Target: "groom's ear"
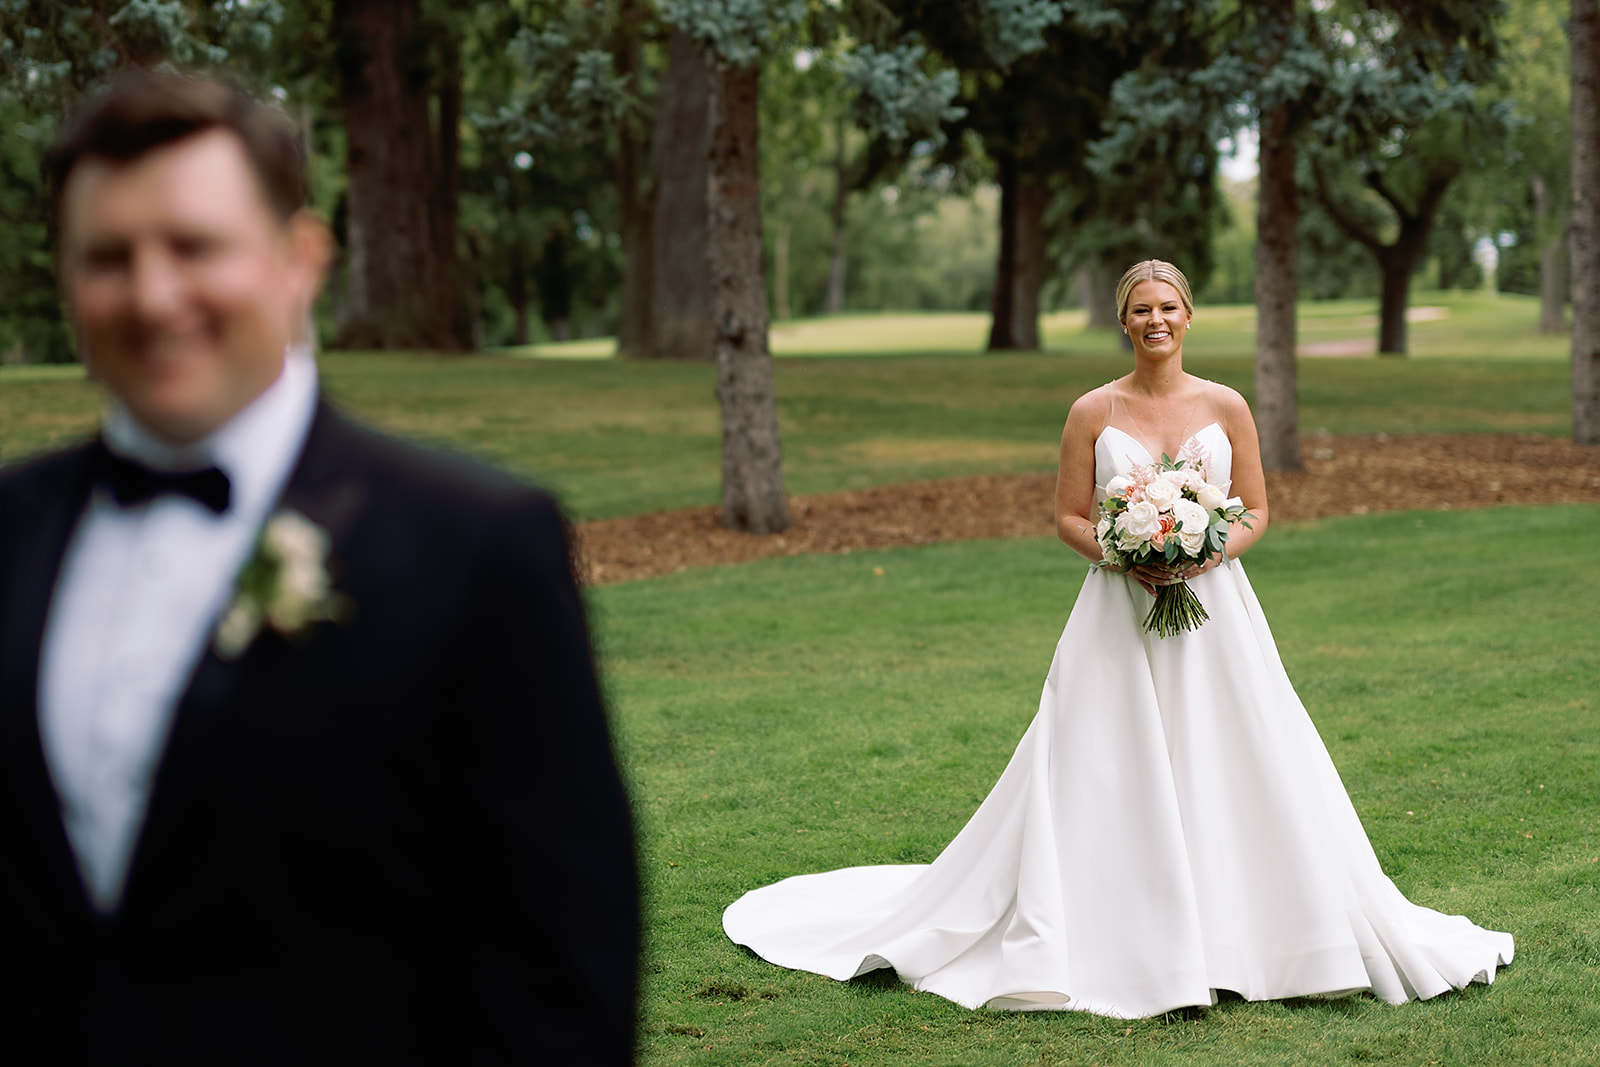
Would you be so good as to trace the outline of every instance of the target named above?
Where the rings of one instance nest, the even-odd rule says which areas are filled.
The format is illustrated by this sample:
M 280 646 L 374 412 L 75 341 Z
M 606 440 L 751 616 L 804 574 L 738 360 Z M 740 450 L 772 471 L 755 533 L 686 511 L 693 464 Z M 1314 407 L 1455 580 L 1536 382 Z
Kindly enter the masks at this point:
M 302 310 L 308 313 L 324 282 L 332 256 L 333 240 L 329 227 L 319 214 L 308 208 L 302 208 L 293 214 L 284 224 L 287 234 L 289 265 L 295 300 Z

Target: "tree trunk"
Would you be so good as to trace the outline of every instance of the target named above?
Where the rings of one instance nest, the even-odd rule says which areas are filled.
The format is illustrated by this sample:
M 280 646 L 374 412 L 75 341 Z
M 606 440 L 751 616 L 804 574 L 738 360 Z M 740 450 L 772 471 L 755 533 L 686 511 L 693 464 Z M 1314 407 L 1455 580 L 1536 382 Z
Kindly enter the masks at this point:
M 619 201 L 620 235 L 624 260 L 617 339 L 617 355 L 622 358 L 647 358 L 653 341 L 650 327 L 653 255 L 653 203 L 645 188 L 644 150 L 631 116 L 625 115 L 617 125 L 617 151 L 614 161 L 614 176 Z M 621 0 L 613 51 L 617 74 L 636 83 L 641 66 L 639 14 L 635 0 Z
M 1570 290 L 1567 267 L 1566 239 L 1564 234 L 1551 239 L 1540 251 L 1540 293 L 1541 305 L 1539 331 L 1543 333 L 1558 334 L 1567 332 L 1565 309 Z
M 1565 308 L 1569 293 L 1567 270 L 1565 226 L 1549 237 L 1539 250 L 1540 292 L 1540 332 L 1549 334 L 1566 333 Z M 1532 174 L 1530 181 L 1534 201 L 1535 233 L 1552 234 L 1553 206 L 1549 203 L 1548 187 L 1541 174 Z
M 1280 103 L 1260 119 L 1258 234 L 1256 249 L 1255 295 L 1258 314 L 1255 369 L 1255 412 L 1264 468 L 1270 470 L 1302 470 L 1303 464 L 1298 437 L 1296 338 L 1298 190 L 1296 184 L 1296 149 L 1292 137 L 1288 105 Z
M 622 358 L 649 358 L 653 342 L 651 326 L 653 273 L 653 205 L 642 188 L 641 162 L 642 147 L 632 133 L 619 129 L 615 175 L 618 191 L 622 249 L 624 262 L 617 333 L 617 355 Z
M 436 252 L 433 262 L 435 291 L 455 294 L 453 334 L 463 343 L 458 347 L 476 349 L 478 345 L 475 334 L 475 290 L 470 284 L 464 287 L 458 240 L 460 177 L 460 128 L 463 98 L 461 55 L 458 41 L 448 39 L 440 45 L 443 56 L 437 96 L 437 115 L 435 171 L 438 177 L 438 192 L 433 201 L 433 229 Z M 474 274 L 469 268 L 464 277 L 470 280 Z
M 514 345 L 524 346 L 530 343 L 530 303 L 525 297 L 519 301 L 513 301 L 514 321 Z
M 652 145 L 654 186 L 650 324 L 652 343 L 634 355 L 664 359 L 709 362 L 714 358 L 707 248 L 707 163 L 710 72 L 699 49 L 688 35 L 674 30 L 668 42 L 668 66 L 658 88 Z
M 1015 279 L 1017 194 L 1018 170 L 1015 155 L 1008 150 L 996 153 L 997 179 L 1000 190 L 999 220 L 999 248 L 991 301 L 991 329 L 986 348 L 990 351 L 1016 348 L 1011 332 L 1014 319 L 1011 312 L 1014 302 L 1013 288 Z
M 1080 298 L 1088 313 L 1087 324 L 1091 329 L 1120 329 L 1116 311 L 1116 285 L 1119 278 L 1111 266 L 1097 259 L 1082 268 L 1080 272 Z
M 1573 0 L 1570 23 L 1571 59 L 1572 212 L 1571 220 L 1573 440 L 1580 445 L 1600 446 L 1600 4 L 1595 0 Z
M 1380 272 L 1380 331 L 1378 354 L 1388 356 L 1405 356 L 1408 350 L 1407 314 L 1411 281 L 1424 254 L 1431 225 L 1443 192 L 1441 186 L 1435 195 L 1431 186 L 1420 199 L 1418 209 L 1414 214 L 1401 216 L 1399 234 L 1391 245 L 1373 248 Z
M 336 0 L 335 15 L 339 43 L 340 95 L 346 139 L 348 285 L 337 340 L 338 347 L 462 349 L 466 344 L 459 331 L 454 235 L 442 232 L 454 217 L 454 204 L 441 177 L 439 151 L 433 143 L 426 72 L 410 61 L 419 0 Z
M 1006 154 L 1001 161 L 1000 253 L 991 310 L 992 319 L 988 350 L 1039 350 L 1039 298 L 1046 272 L 1043 219 L 1050 200 L 1049 185 L 1023 173 L 1015 157 Z
M 842 120 L 836 127 L 838 152 L 835 162 L 835 190 L 830 214 L 831 238 L 829 265 L 826 284 L 824 311 L 828 315 L 840 314 L 845 309 L 845 277 L 847 242 L 847 211 L 850 188 L 848 162 L 845 154 L 846 129 Z
M 759 68 L 723 67 L 713 73 L 708 101 L 710 140 L 707 167 L 708 260 L 717 372 L 717 390 L 723 427 L 723 525 L 759 535 L 780 532 L 792 524 L 784 489 L 773 361 L 768 350 L 768 314 L 763 260 L 759 176 Z

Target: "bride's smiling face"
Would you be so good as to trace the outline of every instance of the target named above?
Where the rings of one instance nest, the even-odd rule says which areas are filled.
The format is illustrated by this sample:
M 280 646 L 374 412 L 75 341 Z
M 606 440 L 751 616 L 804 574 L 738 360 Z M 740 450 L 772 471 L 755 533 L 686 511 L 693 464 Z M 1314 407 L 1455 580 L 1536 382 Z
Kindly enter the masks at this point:
M 1167 356 L 1180 352 L 1190 319 L 1180 294 L 1172 284 L 1157 280 L 1148 280 L 1139 283 L 1131 290 L 1123 323 L 1133 341 L 1136 353 L 1144 355 Z

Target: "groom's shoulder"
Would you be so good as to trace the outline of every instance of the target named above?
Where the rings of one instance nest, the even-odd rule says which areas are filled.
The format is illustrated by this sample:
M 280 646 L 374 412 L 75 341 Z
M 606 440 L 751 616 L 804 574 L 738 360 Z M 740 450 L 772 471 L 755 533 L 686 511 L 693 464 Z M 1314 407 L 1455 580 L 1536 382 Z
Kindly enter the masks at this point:
M 444 445 L 411 441 L 328 407 L 319 416 L 320 425 L 312 431 L 323 436 L 325 446 L 338 451 L 338 462 L 358 468 L 373 490 L 393 502 L 404 502 L 416 510 L 446 514 L 463 521 L 509 507 L 560 510 L 551 492 L 486 461 L 462 453 Z
M 25 455 L 16 459 L 0 458 L 0 497 L 9 497 L 20 494 L 34 495 L 48 487 L 59 485 L 62 480 L 84 469 L 93 441 L 83 440 L 53 450 Z

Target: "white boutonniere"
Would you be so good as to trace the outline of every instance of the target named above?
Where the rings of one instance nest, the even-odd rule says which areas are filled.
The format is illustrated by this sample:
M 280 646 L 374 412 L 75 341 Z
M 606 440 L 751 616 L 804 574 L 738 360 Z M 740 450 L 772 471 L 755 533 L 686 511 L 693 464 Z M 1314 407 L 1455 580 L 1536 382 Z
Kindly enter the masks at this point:
M 275 513 L 265 525 L 253 553 L 239 574 L 232 600 L 216 630 L 215 647 L 220 658 L 235 659 L 250 646 L 265 625 L 288 640 L 304 637 L 315 622 L 340 619 L 347 613 L 347 598 L 332 589 L 328 568 L 329 537 L 324 530 L 294 510 L 284 509 Z

